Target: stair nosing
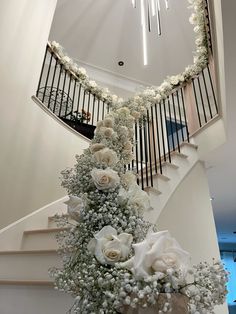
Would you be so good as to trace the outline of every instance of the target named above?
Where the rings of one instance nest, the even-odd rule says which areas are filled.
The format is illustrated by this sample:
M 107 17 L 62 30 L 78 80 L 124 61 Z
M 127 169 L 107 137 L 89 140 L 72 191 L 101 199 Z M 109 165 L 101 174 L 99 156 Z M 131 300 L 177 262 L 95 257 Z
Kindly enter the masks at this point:
M 63 228 L 49 228 L 39 229 L 25 230 L 23 233 L 26 235 L 32 234 L 43 233 L 53 233 L 57 232 L 66 231 L 70 229 L 65 227 Z
M 0 285 L 14 285 L 31 286 L 49 286 L 53 287 L 54 286 L 54 282 L 53 281 L 39 280 L 6 280 L 1 280 L 0 278 Z
M 44 250 L 38 249 L 40 250 L 12 250 L 0 251 L 0 255 L 33 255 L 44 254 L 48 254 L 57 253 L 57 251 L 56 249 L 52 249 Z

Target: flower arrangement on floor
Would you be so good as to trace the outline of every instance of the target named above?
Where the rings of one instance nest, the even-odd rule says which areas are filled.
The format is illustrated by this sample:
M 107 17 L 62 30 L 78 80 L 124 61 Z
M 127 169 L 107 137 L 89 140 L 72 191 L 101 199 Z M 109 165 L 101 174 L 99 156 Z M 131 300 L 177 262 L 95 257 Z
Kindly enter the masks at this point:
M 136 120 L 146 115 L 146 109 L 149 109 L 151 105 L 159 103 L 169 95 L 177 87 L 185 84 L 195 76 L 196 76 L 207 66 L 209 57 L 208 37 L 207 33 L 206 22 L 205 0 L 188 0 L 189 6 L 193 11 L 189 19 L 190 23 L 194 26 L 194 31 L 196 35 L 195 39 L 196 49 L 194 53 L 193 64 L 186 67 L 184 71 L 180 74 L 167 77 L 160 86 L 152 86 L 145 89 L 144 90 L 128 100 L 124 102 L 122 98 L 120 98 L 116 95 L 112 95 L 107 88 L 100 87 L 95 81 L 89 79 L 85 69 L 78 66 L 65 52 L 62 46 L 58 43 L 54 41 L 51 42 L 51 48 L 58 56 L 62 64 L 64 64 L 65 69 L 68 69 L 74 73 L 78 78 L 86 91 L 91 91 L 97 98 L 109 103 L 111 107 L 118 108 L 124 105 L 129 108 Z
M 63 171 L 63 185 L 67 190 L 70 196 L 67 203 L 70 220 L 65 217 L 58 217 L 58 221 L 63 225 L 72 224 L 71 228 L 58 236 L 58 241 L 63 262 L 63 269 L 51 269 L 57 288 L 74 296 L 75 301 L 69 313 L 99 314 L 129 313 L 126 309 L 148 309 L 158 303 L 165 293 L 165 301 L 159 306 L 159 313 L 171 312 L 172 308 L 171 297 L 180 293 L 188 297 L 188 313 L 214 313 L 214 306 L 223 303 L 225 299 L 227 274 L 219 262 L 205 263 L 190 268 L 190 257 L 171 236 L 168 231 L 157 232 L 156 227 L 143 219 L 143 211 L 151 210 L 148 196 L 137 184 L 135 175 L 130 172 L 124 172 L 124 165 L 132 160 L 133 132 L 133 125 L 134 119 L 128 107 L 122 107 L 111 112 L 104 120 L 99 122 L 94 137 L 89 148 L 85 150 L 83 155 L 77 157 L 77 163 L 73 169 Z

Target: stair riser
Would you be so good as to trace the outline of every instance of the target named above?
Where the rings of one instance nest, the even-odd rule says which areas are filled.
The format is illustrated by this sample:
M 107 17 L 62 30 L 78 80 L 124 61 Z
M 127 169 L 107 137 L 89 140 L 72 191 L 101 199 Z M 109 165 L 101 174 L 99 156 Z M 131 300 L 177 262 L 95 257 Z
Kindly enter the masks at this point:
M 23 250 L 40 250 L 57 249 L 58 247 L 58 245 L 56 239 L 56 232 L 50 232 L 46 233 L 42 233 L 28 234 L 23 236 L 22 247 Z
M 61 266 L 60 257 L 55 253 L 51 253 L 49 254 L 8 254 L 0 256 L 0 276 L 1 280 L 51 280 L 48 274 L 49 268 L 54 266 L 59 267 Z

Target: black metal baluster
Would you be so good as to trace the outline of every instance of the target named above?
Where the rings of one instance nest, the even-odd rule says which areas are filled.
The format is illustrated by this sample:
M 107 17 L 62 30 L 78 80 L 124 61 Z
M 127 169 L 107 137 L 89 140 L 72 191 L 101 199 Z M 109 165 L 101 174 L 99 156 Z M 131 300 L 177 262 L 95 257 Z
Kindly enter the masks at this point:
M 151 113 L 152 129 L 152 139 L 153 143 L 151 144 L 153 144 L 154 158 L 155 171 L 157 174 L 157 163 L 156 148 L 155 136 L 154 127 L 154 123 L 153 110 L 153 106 L 151 106 Z
M 146 127 L 147 129 L 147 124 L 144 120 L 143 122 L 143 126 L 144 136 L 143 135 L 144 141 L 144 150 L 145 164 L 146 180 L 146 186 L 149 186 L 149 182 L 148 169 L 148 154 L 147 137 L 147 132 Z
M 50 57 L 49 68 L 48 68 L 45 84 L 45 86 L 42 99 L 42 103 L 44 102 L 46 90 L 47 88 L 48 81 L 51 68 L 51 66 L 53 56 L 51 52 Z
M 53 109 L 51 108 L 50 107 L 51 98 L 52 94 L 53 88 L 55 77 L 56 72 L 57 68 L 58 60 L 56 57 L 54 71 L 53 70 L 53 75 L 51 83 L 51 87 L 49 97 L 48 103 L 48 107 L 51 111 Z
M 61 100 L 59 112 L 59 115 L 57 116 L 61 117 L 61 113 L 62 109 L 63 99 L 65 86 L 67 73 L 68 72 L 64 71 L 64 78 L 62 91 Z
M 45 63 L 48 51 L 48 46 L 47 44 L 46 48 L 43 61 L 42 69 L 41 69 L 39 81 L 38 86 L 36 93 L 37 98 L 39 94 L 39 91 L 41 84 L 43 74 L 45 65 Z
M 75 97 L 76 88 L 77 84 L 76 86 L 76 80 L 74 77 L 73 81 L 74 79 L 74 86 L 72 100 L 72 105 L 70 119 L 72 119 L 74 112 Z
M 171 163 L 171 159 L 170 146 L 170 142 L 169 142 L 170 140 L 168 134 L 167 121 L 166 106 L 165 100 L 163 99 L 164 114 L 165 118 L 166 134 L 167 139 L 168 151 L 168 158 L 170 163 Z
M 93 95 L 93 102 L 92 109 L 93 107 L 92 112 L 92 118 L 91 116 L 92 119 L 91 124 L 94 125 L 94 115 L 95 103 L 96 99 L 94 93 Z
M 204 71 L 203 69 L 202 74 L 204 85 L 205 91 L 207 98 L 208 106 L 211 119 L 212 119 L 213 115 L 212 114 L 211 105 L 210 103 L 208 91 L 205 77 Z
M 137 122 L 135 122 L 135 133 L 134 131 L 135 139 L 135 146 L 136 162 L 136 167 L 137 179 L 137 183 L 138 185 L 140 181 L 139 178 L 139 166 L 138 162 L 139 164 L 138 151 L 138 135 L 137 126 Z
M 140 157 L 141 173 L 141 183 L 142 189 L 144 189 L 144 185 L 143 170 L 143 144 L 142 140 L 143 142 L 142 135 L 142 124 L 141 126 L 139 122 L 139 135 L 140 151 Z
M 100 99 L 98 99 L 97 106 L 98 107 L 97 112 L 97 123 L 99 121 L 99 117 L 100 105 Z
M 211 86 L 213 96 L 215 105 L 216 112 L 218 115 L 218 107 L 216 97 L 214 88 L 212 80 L 210 71 L 209 67 L 209 63 L 207 66 L 207 67 L 209 78 Z
M 175 152 L 175 147 L 174 134 L 172 122 L 172 117 L 170 103 L 169 95 L 167 99 L 168 107 L 169 114 L 170 124 L 171 133 L 172 143 L 173 147 L 172 147 Z M 168 138 L 168 133 L 167 136 Z
M 102 114 L 102 120 L 104 120 L 104 111 L 105 107 L 104 109 L 105 105 L 105 101 L 103 101 Z
M 69 100 L 70 96 L 69 98 L 71 85 L 72 78 L 72 74 L 68 74 L 70 75 L 69 80 L 69 82 L 67 94 L 67 98 L 65 112 L 65 118 L 67 118 L 67 113 Z
M 82 117 L 84 112 L 85 99 L 86 95 L 86 91 L 84 90 L 83 98 L 82 105 Z
M 149 111 L 148 109 L 147 112 L 147 126 L 148 130 L 147 134 L 148 138 L 148 142 L 149 156 L 150 173 L 150 179 L 152 188 L 153 186 L 153 176 L 152 171 L 153 173 L 152 166 L 152 161 L 151 152 L 152 154 L 151 149 L 151 142 L 150 127 Z
M 53 113 L 55 113 L 57 101 L 57 99 L 59 92 L 59 88 L 60 84 L 61 76 L 63 70 L 63 66 L 64 65 L 60 64 L 60 70 L 58 78 L 57 87 L 55 99 L 53 110 Z
M 75 112 L 76 114 L 76 120 L 78 118 L 79 112 L 80 101 L 81 91 L 82 86 L 80 82 L 79 84 L 79 88 L 77 102 L 77 107 Z
M 202 107 L 204 116 L 205 123 L 207 123 L 207 119 L 205 110 L 205 106 L 203 97 L 201 87 L 199 76 L 198 75 L 197 80 L 199 89 L 201 102 L 202 103 Z
M 182 88 L 180 89 L 181 93 L 181 95 L 183 110 L 184 114 L 185 128 L 186 126 L 187 139 L 189 143 L 189 133 L 187 119 L 186 115 L 185 104 L 183 92 Z
M 163 153 L 164 161 L 166 161 L 166 152 L 165 143 L 164 128 L 163 123 L 162 110 L 161 105 L 163 104 L 159 103 L 159 109 L 160 115 L 161 127 L 162 139 L 163 149 Z
M 199 126 L 201 127 L 202 125 L 199 111 L 199 107 L 197 97 L 195 84 L 194 80 L 192 80 L 192 84 L 194 92 L 195 99 L 195 103 L 196 105 L 197 111 L 199 122 Z
M 181 130 L 182 140 L 182 141 L 186 140 L 184 138 L 183 125 L 182 120 L 182 116 L 180 104 L 179 95 L 179 90 L 177 90 L 176 93 L 177 99 L 178 109 L 180 121 Z
M 159 163 L 160 167 L 160 172 L 162 175 L 162 167 L 161 152 L 160 138 L 159 129 L 158 115 L 157 110 L 157 104 L 155 104 L 155 109 L 156 125 L 157 136 L 158 150 Z
M 90 102 L 91 92 L 89 92 L 88 102 L 87 111 L 87 118 L 88 118 L 89 118 L 90 112 L 89 113 L 90 106 Z M 87 119 L 87 125 L 89 121 L 88 119 Z
M 177 142 L 178 151 L 180 152 L 180 144 L 178 131 L 177 124 L 176 112 L 175 105 L 174 95 L 172 92 L 172 101 L 174 116 L 175 123 L 175 127 Z

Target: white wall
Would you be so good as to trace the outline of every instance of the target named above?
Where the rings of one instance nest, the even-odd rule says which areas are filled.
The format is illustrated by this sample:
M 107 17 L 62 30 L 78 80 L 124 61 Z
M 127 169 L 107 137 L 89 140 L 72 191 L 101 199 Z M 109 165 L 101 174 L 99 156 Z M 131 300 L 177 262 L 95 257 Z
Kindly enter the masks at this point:
M 1 149 L 0 160 L 0 228 L 5 226 L 33 211 L 65 195 L 65 191 L 60 188 L 59 178 L 61 170 L 74 164 L 74 155 L 81 152 L 89 144 L 79 137 L 63 128 L 58 122 L 53 119 L 31 100 L 31 96 L 35 94 L 47 40 L 57 0 L 1 0 L 0 22 L 1 20 L 0 34 L 1 49 L 0 54 L 0 93 L 1 97 L 0 132 L 0 145 Z
M 193 263 L 197 263 L 201 261 L 212 261 L 212 258 L 220 259 L 215 227 L 207 179 L 204 168 L 200 161 L 191 171 L 182 182 L 176 190 L 163 210 L 158 219 L 157 225 L 160 231 L 168 229 L 172 235 L 176 238 L 183 248 L 191 254 Z M 223 314 L 228 313 L 226 306 L 217 307 L 216 314 Z

